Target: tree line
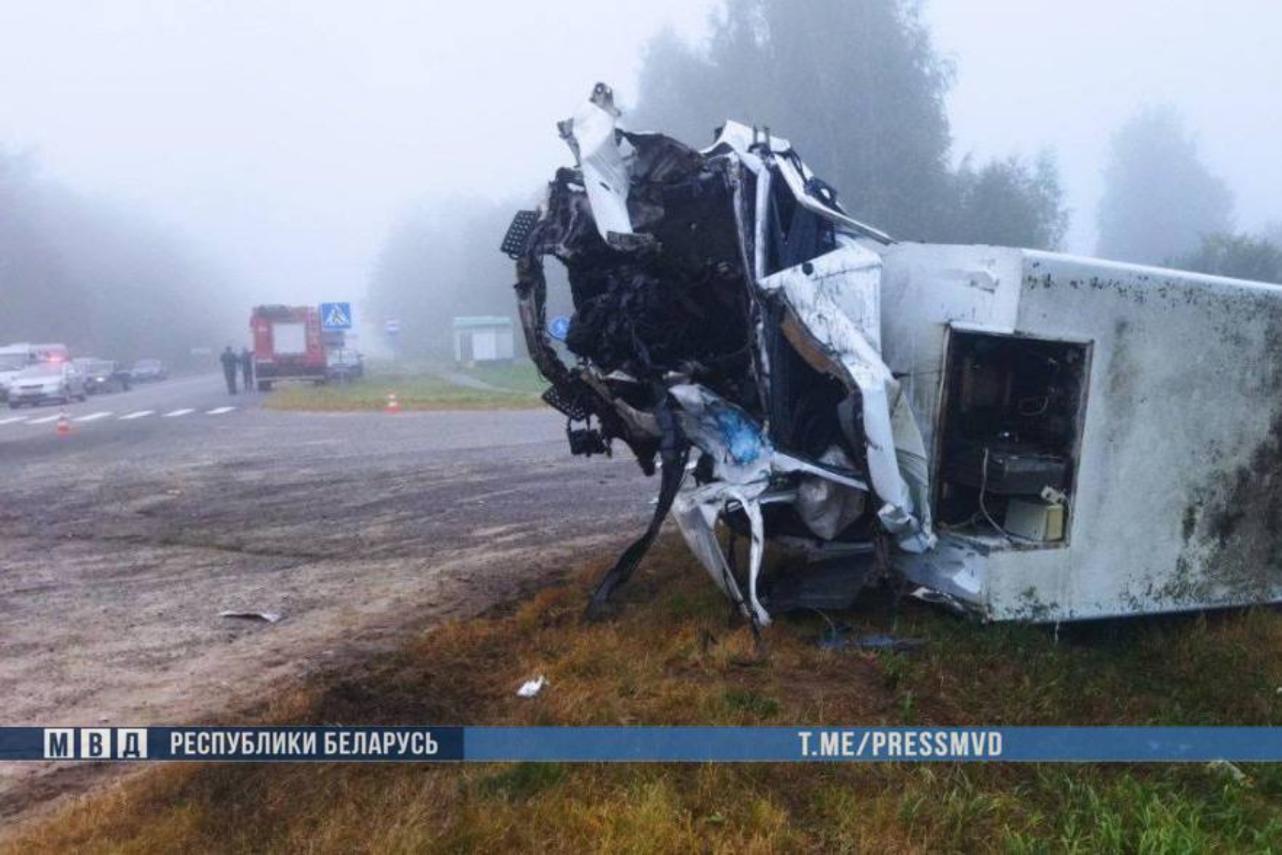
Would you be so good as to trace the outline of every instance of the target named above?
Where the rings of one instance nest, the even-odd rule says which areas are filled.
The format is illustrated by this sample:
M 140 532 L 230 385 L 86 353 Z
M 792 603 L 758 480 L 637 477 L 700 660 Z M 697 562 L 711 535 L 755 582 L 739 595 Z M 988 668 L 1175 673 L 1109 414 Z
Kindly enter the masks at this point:
M 955 161 L 945 101 L 955 71 L 937 50 L 913 0 L 727 0 L 704 43 L 690 44 L 668 30 L 653 37 L 643 54 L 635 103 L 622 120 L 629 129 L 662 131 L 698 148 L 711 142 L 715 126 L 728 117 L 767 128 L 789 139 L 816 174 L 833 186 L 850 214 L 900 239 L 952 243 L 980 243 L 1059 250 L 1070 220 L 1053 154 L 1018 152 L 982 162 L 968 156 Z M 1105 174 L 1106 189 L 1097 214 L 1099 255 L 1118 260 L 1177 266 L 1210 273 L 1282 282 L 1282 254 L 1272 238 L 1233 232 L 1232 193 L 1200 162 L 1195 141 L 1174 109 L 1156 106 L 1142 110 L 1116 134 Z M 494 249 L 511 214 L 522 203 L 502 205 L 451 203 L 441 213 L 411 212 L 389 238 L 370 290 L 375 310 L 403 317 L 422 343 L 445 342 L 453 314 L 513 314 L 508 262 Z
M 1282 225 L 1272 225 L 1255 234 L 1234 230 L 1234 199 L 1230 188 L 1201 161 L 1195 138 L 1176 109 L 1168 105 L 1153 105 L 1140 110 L 1114 134 L 1105 174 L 1105 189 L 1098 211 L 1099 240 L 1096 253 L 1108 258 L 1282 284 Z
M 17 341 L 66 343 L 74 355 L 92 355 L 123 361 L 155 356 L 178 364 L 191 359 L 192 347 L 214 347 L 243 330 L 246 320 L 225 298 L 228 285 L 213 265 L 198 256 L 183 239 L 164 227 L 103 200 L 86 198 L 41 175 L 34 157 L 0 150 L 0 345 Z

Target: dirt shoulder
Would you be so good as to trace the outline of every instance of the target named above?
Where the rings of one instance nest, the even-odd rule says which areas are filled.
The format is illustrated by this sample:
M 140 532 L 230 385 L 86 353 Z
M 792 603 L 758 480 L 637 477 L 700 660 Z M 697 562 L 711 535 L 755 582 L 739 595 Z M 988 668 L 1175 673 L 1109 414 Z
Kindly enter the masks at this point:
M 375 660 L 402 644 L 407 633 L 468 616 L 553 579 L 582 552 L 619 548 L 643 526 L 649 512 L 644 478 L 626 460 L 567 467 L 556 414 L 515 413 L 498 421 L 487 414 L 311 415 L 246 412 L 225 420 L 107 431 L 0 443 L 7 475 L 5 503 L 0 508 L 0 611 L 6 618 L 0 641 L 0 686 L 4 724 L 115 724 L 220 721 L 261 710 L 325 672 Z M 7 826 L 65 792 L 78 792 L 96 772 L 34 763 L 0 766 L 0 826 Z M 278 624 L 222 618 L 222 610 L 273 611 L 285 615 Z
M 1050 629 L 969 624 L 923 604 L 905 603 L 896 615 L 890 599 L 874 592 L 854 614 L 834 615 L 848 637 L 884 631 L 925 642 L 913 653 L 824 650 L 814 642 L 831 627 L 819 616 L 780 620 L 767 631 L 764 650 L 741 623 L 727 620 L 725 604 L 671 531 L 645 562 L 608 621 L 588 624 L 581 613 L 599 562 L 585 559 L 569 579 L 510 606 L 424 628 L 392 651 L 314 679 L 305 690 L 265 706 L 257 720 L 269 723 L 358 723 L 453 722 L 514 725 L 662 724 L 778 725 L 811 724 L 1276 723 L 1279 713 L 1270 686 L 1279 679 L 1282 617 L 1267 611 L 1096 626 L 1054 636 Z M 1114 851 L 1142 839 L 1156 851 L 1270 850 L 1282 843 L 1282 774 L 1274 767 L 1246 767 L 1237 773 L 1217 767 L 786 764 L 484 764 L 425 768 L 420 765 L 213 764 L 153 769 L 29 828 L 12 849 L 113 848 L 134 851 L 834 851 Z M 535 672 L 547 675 L 550 685 L 534 699 L 517 698 L 514 689 Z
M 300 561 L 199 549 L 69 541 L 53 549 L 32 539 L 0 538 L 12 573 L 56 565 L 65 578 L 104 579 L 90 594 L 93 604 L 67 623 L 49 619 L 49 610 L 66 610 L 53 596 L 10 615 L 0 678 L 7 722 L 75 725 L 222 722 L 255 715 L 323 676 L 366 667 L 403 645 L 406 634 L 446 621 L 470 618 L 499 602 L 509 602 L 562 576 L 575 553 L 598 550 L 611 538 L 591 535 L 552 548 L 475 546 L 423 561 Z M 24 762 L 0 769 L 0 825 L 48 810 L 60 797 L 80 792 L 111 769 Z M 286 617 L 276 624 L 217 616 L 221 609 L 279 609 Z

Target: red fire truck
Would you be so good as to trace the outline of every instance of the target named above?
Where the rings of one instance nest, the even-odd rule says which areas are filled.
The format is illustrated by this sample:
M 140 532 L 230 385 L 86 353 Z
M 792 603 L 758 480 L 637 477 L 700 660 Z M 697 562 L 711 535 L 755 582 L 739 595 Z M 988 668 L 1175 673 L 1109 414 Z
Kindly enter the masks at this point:
M 319 310 L 313 306 L 268 305 L 255 307 L 251 314 L 250 326 L 254 345 L 254 369 L 258 390 L 269 391 L 275 381 L 304 380 L 320 384 L 326 381 L 327 362 Z

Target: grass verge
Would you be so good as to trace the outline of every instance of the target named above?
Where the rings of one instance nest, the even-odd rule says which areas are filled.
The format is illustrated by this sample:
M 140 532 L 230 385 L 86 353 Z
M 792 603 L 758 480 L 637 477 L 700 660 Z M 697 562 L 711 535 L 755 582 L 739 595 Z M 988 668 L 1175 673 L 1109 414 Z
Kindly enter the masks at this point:
M 82 847 L 126 852 L 307 850 L 312 851 L 724 851 L 1041 852 L 1275 851 L 1282 846 L 1282 768 L 1246 765 L 1242 777 L 1208 766 L 932 765 L 489 765 L 453 767 L 285 764 L 253 766 L 213 765 L 159 768 L 73 805 L 11 843 L 13 852 Z M 782 620 L 769 630 L 764 658 L 678 542 L 662 541 L 624 593 L 618 617 L 602 624 L 583 623 L 581 612 L 592 577 L 611 556 L 600 556 L 561 584 L 476 620 L 439 626 L 362 670 L 275 702 L 265 719 L 277 723 L 668 724 L 1277 724 L 1282 714 L 1282 616 L 1270 610 L 1092 624 L 1056 635 L 1048 628 L 972 624 L 910 601 L 894 613 L 875 596 L 849 619 L 857 632 L 889 631 L 927 642 L 912 654 L 821 651 L 814 643 L 826 625 L 820 616 Z M 515 687 L 535 673 L 547 674 L 551 685 L 532 701 L 514 697 Z
M 389 392 L 394 393 L 403 410 L 485 409 L 523 409 L 543 406 L 539 397 L 546 385 L 530 362 L 449 370 L 488 384 L 494 389 L 474 388 L 452 382 L 444 376 L 427 369 L 400 371 L 385 367 L 373 368 L 366 377 L 345 384 L 333 383 L 322 386 L 290 384 L 280 386 L 265 398 L 264 404 L 268 409 L 314 411 L 353 411 L 380 410 L 386 407 Z

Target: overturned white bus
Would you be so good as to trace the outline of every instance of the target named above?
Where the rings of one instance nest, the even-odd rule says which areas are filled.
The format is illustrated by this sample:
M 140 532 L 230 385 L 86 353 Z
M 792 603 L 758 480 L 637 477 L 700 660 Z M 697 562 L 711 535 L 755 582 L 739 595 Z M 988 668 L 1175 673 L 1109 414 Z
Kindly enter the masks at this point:
M 867 584 L 885 580 L 989 619 L 1057 621 L 1269 602 L 1282 598 L 1282 439 L 1282 287 L 1019 249 L 900 243 L 844 214 L 832 189 L 811 173 L 786 139 L 728 122 L 712 146 L 699 152 L 665 136 L 620 131 L 609 88 L 599 84 L 588 104 L 560 127 L 578 163 L 557 173 L 541 209 L 518 214 L 503 244 L 517 264 L 517 292 L 528 349 L 552 388 L 544 398 L 568 417 L 572 452 L 605 453 L 615 439 L 628 444 L 648 474 L 661 469 L 660 496 L 651 525 L 603 577 L 589 610 L 598 613 L 640 560 L 669 511 L 713 580 L 757 627 L 782 610 L 847 606 Z M 567 366 L 545 331 L 546 255 L 565 265 L 575 309 L 565 341 L 575 363 Z M 765 573 L 762 558 L 768 545 L 794 550 L 803 558 Z

